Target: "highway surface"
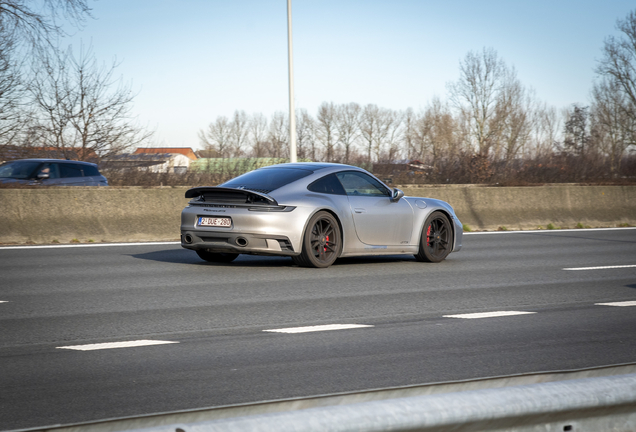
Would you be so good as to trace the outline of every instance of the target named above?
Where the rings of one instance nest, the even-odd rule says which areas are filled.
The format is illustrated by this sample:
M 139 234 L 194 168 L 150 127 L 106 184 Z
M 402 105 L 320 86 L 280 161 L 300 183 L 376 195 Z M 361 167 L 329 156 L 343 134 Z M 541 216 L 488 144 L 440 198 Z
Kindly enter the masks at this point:
M 479 233 L 464 236 L 464 248 L 439 264 L 422 264 L 407 256 L 340 260 L 328 270 L 293 267 L 290 258 L 241 256 L 232 264 L 218 265 L 202 262 L 195 253 L 173 244 L 44 248 L 0 248 L 0 431 L 186 409 L 379 388 L 531 372 L 563 370 L 636 362 L 636 229 Z

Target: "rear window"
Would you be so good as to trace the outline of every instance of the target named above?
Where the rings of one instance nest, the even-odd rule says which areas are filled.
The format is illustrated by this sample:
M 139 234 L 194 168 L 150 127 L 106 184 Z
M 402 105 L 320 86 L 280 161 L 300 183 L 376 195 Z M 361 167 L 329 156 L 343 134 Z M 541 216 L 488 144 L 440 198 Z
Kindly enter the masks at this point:
M 97 167 L 90 165 L 82 165 L 83 173 L 84 171 L 84 176 L 99 176 L 100 174 Z
M 262 168 L 247 173 L 220 185 L 224 187 L 243 188 L 262 193 L 267 193 L 298 180 L 311 174 L 314 171 L 294 168 Z
M 60 167 L 60 173 L 62 178 L 83 177 L 83 171 L 82 173 L 83 166 L 79 164 L 65 163 L 61 163 L 59 169 Z

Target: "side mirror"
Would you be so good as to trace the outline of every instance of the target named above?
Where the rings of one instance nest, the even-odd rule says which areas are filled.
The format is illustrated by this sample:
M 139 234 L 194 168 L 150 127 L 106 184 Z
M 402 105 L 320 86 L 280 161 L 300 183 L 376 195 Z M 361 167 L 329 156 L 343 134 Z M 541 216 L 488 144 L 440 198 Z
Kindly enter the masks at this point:
M 394 188 L 392 193 L 391 200 L 392 202 L 396 202 L 400 200 L 404 195 L 404 192 L 401 190 L 397 188 Z

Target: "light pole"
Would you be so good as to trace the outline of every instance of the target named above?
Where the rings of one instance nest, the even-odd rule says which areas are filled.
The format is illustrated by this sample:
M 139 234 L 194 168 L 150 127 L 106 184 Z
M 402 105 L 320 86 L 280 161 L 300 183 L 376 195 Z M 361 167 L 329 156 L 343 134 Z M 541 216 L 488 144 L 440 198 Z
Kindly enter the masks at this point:
M 294 163 L 297 162 L 296 135 L 295 109 L 294 104 L 293 64 L 292 33 L 292 23 L 291 0 L 287 0 L 287 10 L 288 32 L 288 59 L 289 81 L 289 127 L 290 149 L 290 162 Z

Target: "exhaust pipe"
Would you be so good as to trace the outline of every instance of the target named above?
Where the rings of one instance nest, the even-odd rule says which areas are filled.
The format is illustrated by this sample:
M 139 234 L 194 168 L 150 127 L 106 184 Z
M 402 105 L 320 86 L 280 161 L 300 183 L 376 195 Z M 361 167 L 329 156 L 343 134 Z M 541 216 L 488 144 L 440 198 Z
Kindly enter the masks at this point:
M 191 235 L 190 234 L 186 234 L 184 237 L 184 242 L 187 244 L 191 244 L 193 241 L 193 239 Z
M 236 245 L 240 246 L 238 247 L 243 247 L 247 246 L 248 242 L 248 241 L 246 238 L 242 237 L 237 237 L 235 240 Z

